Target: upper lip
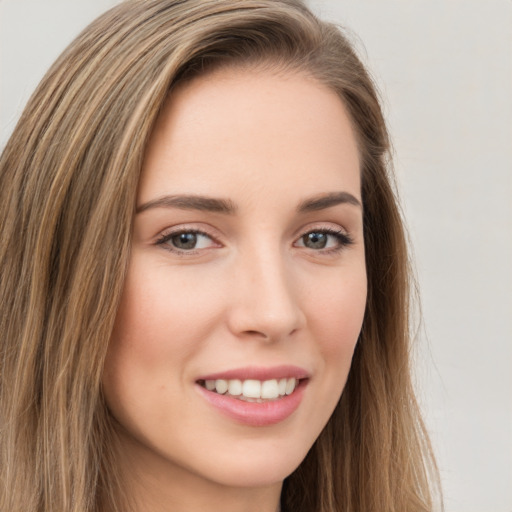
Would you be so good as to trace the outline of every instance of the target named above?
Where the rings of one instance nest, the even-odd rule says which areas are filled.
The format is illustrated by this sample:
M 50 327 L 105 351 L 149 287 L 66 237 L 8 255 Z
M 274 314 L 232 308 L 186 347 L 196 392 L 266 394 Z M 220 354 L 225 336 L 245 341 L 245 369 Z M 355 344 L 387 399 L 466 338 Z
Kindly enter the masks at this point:
M 309 378 L 308 371 L 300 367 L 292 365 L 282 365 L 269 367 L 252 366 L 237 368 L 221 371 L 199 377 L 198 381 L 207 380 L 216 380 L 220 379 L 229 380 L 246 380 L 250 379 L 263 381 L 275 379 L 289 378 L 302 379 Z

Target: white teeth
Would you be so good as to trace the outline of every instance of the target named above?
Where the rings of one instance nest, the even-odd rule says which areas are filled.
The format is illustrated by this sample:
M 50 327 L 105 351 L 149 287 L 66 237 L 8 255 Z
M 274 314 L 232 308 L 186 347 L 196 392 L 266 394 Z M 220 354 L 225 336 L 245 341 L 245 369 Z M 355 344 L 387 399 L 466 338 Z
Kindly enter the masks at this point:
M 263 382 L 261 386 L 261 398 L 270 399 L 277 398 L 279 395 L 278 385 L 277 380 L 269 380 Z
M 296 385 L 296 379 L 294 378 L 290 378 L 292 379 L 288 379 L 285 391 L 286 395 L 290 395 L 294 390 Z
M 228 389 L 228 381 L 223 379 L 218 379 L 215 381 L 215 385 L 217 393 L 224 394 Z
M 279 379 L 278 390 L 279 395 L 285 395 L 286 391 L 286 389 L 287 379 L 284 378 L 280 380 Z
M 238 396 L 242 394 L 242 382 L 239 380 L 234 379 L 236 380 L 229 380 L 228 383 L 228 391 L 230 395 L 234 396 Z
M 241 396 L 241 398 L 256 399 L 263 399 L 272 400 L 293 393 L 297 386 L 299 381 L 294 378 L 283 378 L 281 379 L 274 379 L 263 381 L 249 379 L 242 381 L 238 379 L 225 380 L 227 379 L 207 380 L 204 381 L 204 386 L 207 390 L 216 392 L 220 394 L 228 394 L 232 396 Z
M 242 392 L 243 396 L 250 398 L 261 398 L 261 382 L 257 380 L 244 380 L 242 387 L 243 391 Z

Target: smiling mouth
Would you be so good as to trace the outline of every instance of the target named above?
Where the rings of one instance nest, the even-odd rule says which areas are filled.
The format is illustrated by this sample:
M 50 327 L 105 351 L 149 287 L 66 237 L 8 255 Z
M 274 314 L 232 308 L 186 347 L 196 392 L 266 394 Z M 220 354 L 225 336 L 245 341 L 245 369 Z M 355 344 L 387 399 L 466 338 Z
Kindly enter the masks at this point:
M 198 384 L 209 391 L 243 401 L 261 403 L 269 401 L 278 400 L 293 393 L 299 384 L 301 380 L 293 378 L 272 379 L 263 381 L 252 379 L 243 380 L 233 379 L 199 380 Z

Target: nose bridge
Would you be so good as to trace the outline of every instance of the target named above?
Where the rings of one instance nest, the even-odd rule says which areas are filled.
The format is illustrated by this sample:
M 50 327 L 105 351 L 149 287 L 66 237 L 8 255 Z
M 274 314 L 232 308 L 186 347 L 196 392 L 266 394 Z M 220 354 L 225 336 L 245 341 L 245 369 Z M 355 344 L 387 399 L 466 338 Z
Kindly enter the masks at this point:
M 302 326 L 304 320 L 299 298 L 294 286 L 293 277 L 285 255 L 277 244 L 266 244 L 250 251 L 250 255 L 240 257 L 236 269 L 235 284 L 236 288 L 235 299 L 232 315 L 232 324 L 237 333 L 246 333 L 257 334 L 266 339 L 275 340 L 287 336 Z

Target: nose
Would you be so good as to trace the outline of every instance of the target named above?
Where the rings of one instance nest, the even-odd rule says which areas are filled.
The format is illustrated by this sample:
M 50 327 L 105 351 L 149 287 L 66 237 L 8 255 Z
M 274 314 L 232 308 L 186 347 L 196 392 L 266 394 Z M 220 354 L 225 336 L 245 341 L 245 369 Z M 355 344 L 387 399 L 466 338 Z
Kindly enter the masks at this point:
M 306 319 L 302 306 L 298 287 L 287 262 L 277 250 L 273 252 L 262 250 L 248 258 L 240 258 L 240 262 L 236 265 L 234 275 L 234 285 L 231 290 L 231 306 L 228 315 L 229 328 L 237 337 L 257 339 L 273 342 L 286 338 L 299 330 L 305 325 Z

